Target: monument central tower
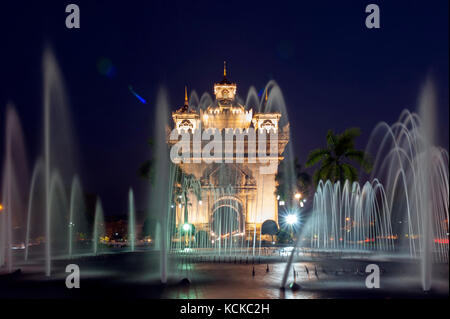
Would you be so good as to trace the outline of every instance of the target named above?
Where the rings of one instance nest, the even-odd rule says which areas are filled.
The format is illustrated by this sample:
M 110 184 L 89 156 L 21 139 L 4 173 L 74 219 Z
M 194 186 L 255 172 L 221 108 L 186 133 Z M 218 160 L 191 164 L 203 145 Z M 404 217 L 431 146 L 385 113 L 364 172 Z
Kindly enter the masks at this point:
M 181 225 L 187 222 L 194 225 L 197 231 L 202 230 L 207 232 L 213 241 L 225 237 L 231 237 L 237 240 L 246 236 L 248 240 L 260 231 L 262 223 L 268 220 L 273 220 L 278 223 L 278 205 L 275 193 L 276 189 L 275 177 L 277 169 L 269 174 L 261 173 L 260 166 L 267 166 L 254 159 L 255 154 L 249 151 L 249 139 L 246 139 L 243 150 L 233 145 L 232 153 L 225 151 L 225 159 L 220 162 L 207 163 L 202 160 L 177 163 L 185 175 L 193 175 L 201 184 L 201 201 L 195 195 L 189 195 L 186 220 L 186 207 L 182 204 L 176 205 L 176 224 Z M 226 65 L 224 64 L 223 80 L 213 85 L 215 100 L 204 109 L 195 110 L 190 107 L 186 91 L 184 105 L 172 114 L 175 129 L 186 131 L 192 134 L 209 130 L 224 131 L 230 129 L 246 132 L 250 129 L 266 134 L 271 130 L 277 133 L 277 154 L 272 159 L 276 164 L 276 168 L 283 158 L 282 154 L 289 139 L 289 126 L 280 129 L 278 124 L 282 114 L 277 112 L 263 113 L 255 113 L 237 101 L 237 84 L 228 80 Z M 267 138 L 267 149 L 270 149 L 272 141 Z M 264 103 L 267 103 L 267 91 Z M 242 160 L 242 152 L 246 154 Z M 174 145 L 173 140 L 168 143 Z M 240 161 L 235 159 L 240 156 Z

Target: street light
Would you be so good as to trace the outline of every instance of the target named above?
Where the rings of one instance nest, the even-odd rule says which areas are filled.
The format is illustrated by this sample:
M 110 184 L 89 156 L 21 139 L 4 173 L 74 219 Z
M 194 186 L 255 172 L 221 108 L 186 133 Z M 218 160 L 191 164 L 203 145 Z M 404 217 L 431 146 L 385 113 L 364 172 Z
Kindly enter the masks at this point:
M 302 196 L 301 193 L 299 193 L 299 192 L 295 194 L 295 198 L 299 200 Z
M 293 237 L 294 225 L 297 224 L 298 220 L 297 215 L 292 213 L 285 216 L 285 221 L 290 227 L 290 236 Z
M 294 214 L 290 214 L 285 217 L 285 219 L 286 223 L 290 225 L 292 225 L 296 224 L 298 220 L 296 215 Z
M 186 224 L 183 225 L 183 230 L 186 232 L 190 231 L 191 227 L 191 225 L 186 223 Z

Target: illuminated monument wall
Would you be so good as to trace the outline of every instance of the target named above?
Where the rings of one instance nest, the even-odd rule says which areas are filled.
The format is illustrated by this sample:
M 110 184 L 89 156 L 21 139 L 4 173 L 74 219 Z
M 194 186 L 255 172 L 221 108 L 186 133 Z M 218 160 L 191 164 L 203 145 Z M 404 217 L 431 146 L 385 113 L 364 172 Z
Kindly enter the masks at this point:
M 282 154 L 289 139 L 289 124 L 282 129 L 278 126 L 281 113 L 254 113 L 236 101 L 236 84 L 227 80 L 225 67 L 224 69 L 224 79 L 214 85 L 215 101 L 204 110 L 197 111 L 190 108 L 186 93 L 184 106 L 171 114 L 177 131 L 188 131 L 191 135 L 209 130 L 240 129 L 244 131 L 252 128 L 258 132 L 273 130 L 278 133 L 277 144 L 277 151 L 274 158 L 275 170 L 268 174 L 261 173 L 260 166 L 268 166 L 259 162 L 249 150 L 248 139 L 245 139 L 244 148 L 239 150 L 239 157 L 244 153 L 244 159 L 243 163 L 236 162 L 237 148 L 233 139 L 233 147 L 231 152 L 224 151 L 224 156 L 221 163 L 206 163 L 201 159 L 193 157 L 191 163 L 178 163 L 184 173 L 193 175 L 201 182 L 201 201 L 193 195 L 189 196 L 188 217 L 188 222 L 195 225 L 197 230 L 203 229 L 214 234 L 217 230 L 214 222 L 220 214 L 230 210 L 234 212 L 237 220 L 232 234 L 253 234 L 255 229 L 259 232 L 263 221 L 272 220 L 278 222 L 278 206 L 275 194 L 276 186 L 275 176 L 279 162 L 283 159 Z M 180 225 L 186 222 L 184 218 L 184 209 L 181 205 L 176 207 L 176 223 Z M 271 140 L 266 138 L 267 150 L 271 147 Z M 202 148 L 209 141 L 201 141 Z M 255 146 L 258 151 L 258 138 Z M 169 144 L 176 144 L 169 140 Z M 267 92 L 265 101 L 267 103 Z

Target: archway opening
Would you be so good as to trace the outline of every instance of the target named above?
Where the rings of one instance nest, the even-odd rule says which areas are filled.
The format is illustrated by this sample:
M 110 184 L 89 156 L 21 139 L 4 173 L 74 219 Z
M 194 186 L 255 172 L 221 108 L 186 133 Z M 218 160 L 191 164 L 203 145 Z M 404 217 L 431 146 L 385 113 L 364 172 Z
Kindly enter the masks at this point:
M 218 236 L 222 236 L 224 235 L 231 234 L 239 232 L 239 215 L 237 211 L 234 207 L 226 206 L 220 206 L 214 211 L 212 221 L 212 229 L 214 233 Z

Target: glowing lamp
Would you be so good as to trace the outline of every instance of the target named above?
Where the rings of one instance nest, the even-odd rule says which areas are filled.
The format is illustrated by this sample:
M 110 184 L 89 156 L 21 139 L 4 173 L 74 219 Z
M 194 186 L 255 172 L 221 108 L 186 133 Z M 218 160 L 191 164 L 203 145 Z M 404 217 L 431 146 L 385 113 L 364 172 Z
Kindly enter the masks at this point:
M 294 214 L 290 214 L 285 217 L 285 219 L 286 223 L 290 225 L 293 225 L 297 223 L 297 216 Z

